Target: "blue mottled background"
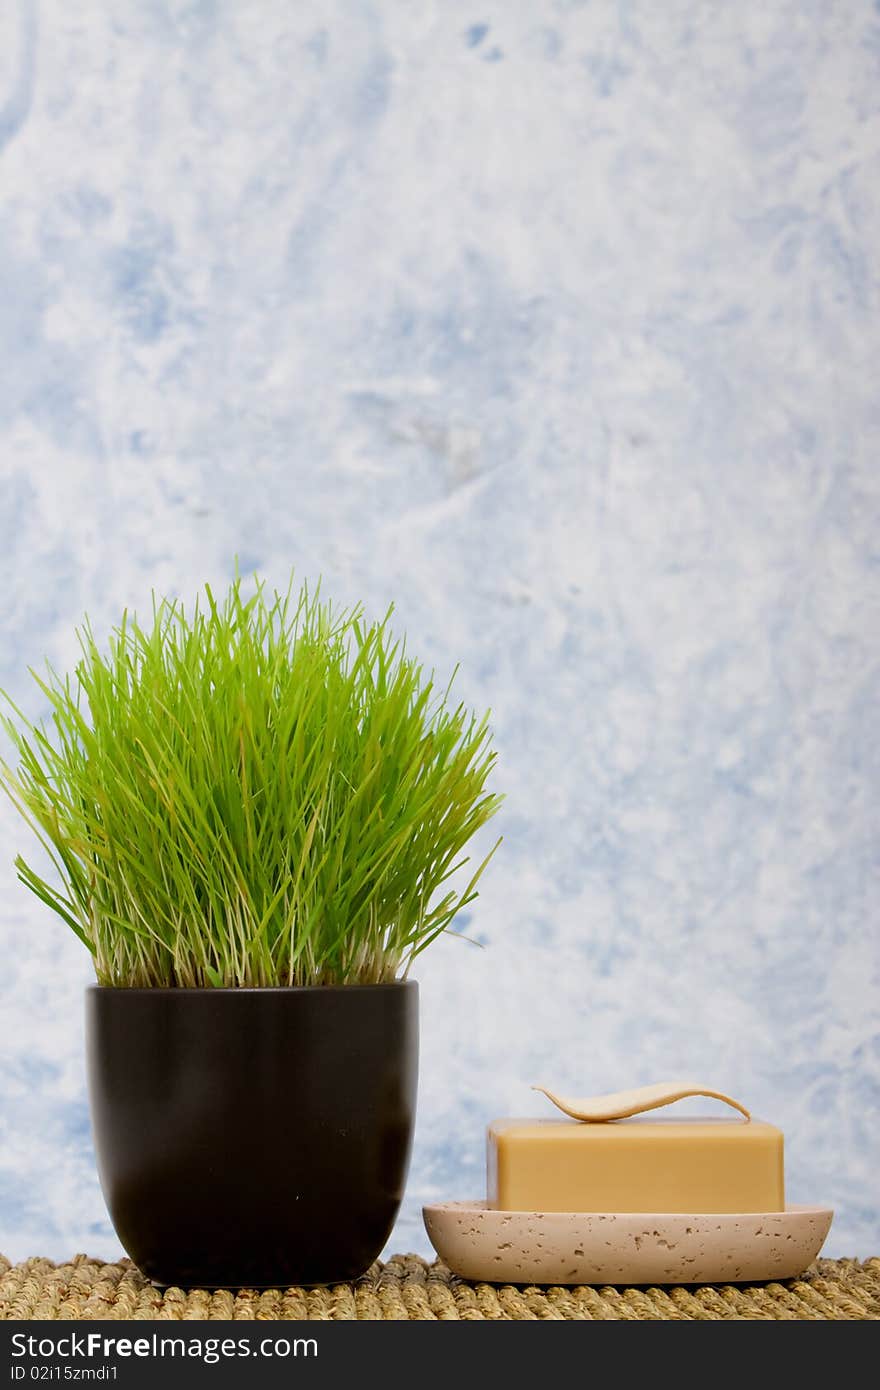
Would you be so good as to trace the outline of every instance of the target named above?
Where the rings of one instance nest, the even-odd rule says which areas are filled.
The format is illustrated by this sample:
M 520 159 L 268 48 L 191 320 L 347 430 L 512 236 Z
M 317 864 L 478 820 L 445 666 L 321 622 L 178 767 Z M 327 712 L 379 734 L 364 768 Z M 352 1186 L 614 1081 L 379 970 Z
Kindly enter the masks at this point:
M 0 11 L 0 543 L 0 683 L 34 715 L 41 711 L 28 664 L 70 664 L 83 611 L 104 631 L 127 605 L 146 607 L 152 587 L 184 594 L 231 576 L 234 558 L 283 584 L 291 567 L 378 615 L 393 598 L 413 650 L 444 673 L 460 660 L 460 696 L 494 711 L 504 840 L 468 925 L 487 950 L 447 938 L 422 957 L 423 1049 L 419 1124 L 407 1202 L 390 1248 L 426 1251 L 421 1202 L 482 1192 L 484 1122 L 499 1113 L 547 1113 L 533 1080 L 584 1093 L 689 1072 L 732 1091 L 786 1130 L 789 1199 L 836 1206 L 828 1254 L 878 1253 L 878 898 L 880 607 L 880 302 L 880 5 L 809 0 L 713 0 L 269 4 L 264 0 L 5 0 Z M 82 1078 L 81 993 L 90 965 L 79 945 L 16 882 L 11 860 L 30 840 L 6 803 L 1 809 L 0 1247 L 10 1256 L 116 1253 L 94 1172 Z

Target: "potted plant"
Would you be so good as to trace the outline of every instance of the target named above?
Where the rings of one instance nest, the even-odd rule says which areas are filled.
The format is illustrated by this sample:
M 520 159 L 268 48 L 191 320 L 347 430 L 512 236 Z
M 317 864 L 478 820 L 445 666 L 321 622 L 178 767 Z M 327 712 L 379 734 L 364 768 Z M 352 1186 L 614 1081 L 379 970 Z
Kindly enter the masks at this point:
M 92 955 L 98 983 L 86 991 L 86 1037 L 90 1107 L 101 1186 L 120 1241 L 142 1271 L 159 1284 L 272 1286 L 350 1280 L 371 1265 L 387 1239 L 401 1200 L 409 1160 L 417 1084 L 418 1006 L 412 963 L 474 897 L 485 859 L 460 892 L 449 886 L 465 844 L 500 804 L 485 787 L 494 759 L 487 722 L 452 704 L 389 632 L 389 618 L 369 624 L 360 608 L 339 611 L 306 587 L 270 594 L 259 580 L 247 595 L 239 578 L 217 599 L 208 586 L 189 614 L 178 600 L 155 600 L 149 623 L 126 614 L 102 651 L 87 620 L 78 635 L 82 654 L 72 677 L 35 676 L 51 713 L 46 724 L 34 725 L 13 705 L 3 721 L 18 758 L 1 766 L 5 788 L 48 852 L 59 874 L 52 883 L 18 857 L 19 878 L 74 931 Z

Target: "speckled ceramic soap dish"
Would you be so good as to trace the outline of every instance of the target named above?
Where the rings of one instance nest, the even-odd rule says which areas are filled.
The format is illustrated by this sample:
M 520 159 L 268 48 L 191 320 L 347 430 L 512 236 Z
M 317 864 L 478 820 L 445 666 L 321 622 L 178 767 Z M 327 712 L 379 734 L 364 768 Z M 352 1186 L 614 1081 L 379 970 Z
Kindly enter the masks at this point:
M 739 1282 L 789 1278 L 803 1272 L 817 1256 L 831 1226 L 831 1209 L 791 1205 L 784 1212 L 704 1215 L 625 1213 L 516 1212 L 491 1208 L 481 1201 L 458 1201 L 425 1206 L 424 1219 L 430 1240 L 447 1267 L 469 1281 L 547 1284 L 653 1284 Z
M 684 1083 L 664 1083 L 636 1091 L 572 1102 L 547 1091 L 547 1095 L 584 1129 L 554 1121 L 506 1121 L 489 1126 L 489 1200 L 452 1201 L 427 1205 L 422 1209 L 427 1233 L 439 1255 L 453 1272 L 471 1281 L 549 1284 L 654 1284 L 740 1282 L 787 1279 L 803 1272 L 820 1253 L 834 1213 L 820 1206 L 782 1205 L 768 1211 L 656 1211 L 514 1210 L 509 1197 L 518 1193 L 497 1171 L 510 1156 L 499 1150 L 499 1136 L 518 1140 L 533 1173 L 544 1162 L 540 1146 L 552 1142 L 559 1154 L 557 1195 L 566 1193 L 565 1180 L 583 1157 L 596 1158 L 612 1184 L 627 1181 L 627 1151 L 646 1143 L 646 1156 L 653 1159 L 647 1189 L 658 1195 L 664 1190 L 665 1172 L 677 1151 L 694 1152 L 697 1144 L 709 1145 L 695 1158 L 696 1196 L 700 1194 L 700 1174 L 716 1140 L 733 1155 L 733 1188 L 752 1164 L 761 1195 L 761 1167 L 770 1174 L 770 1194 L 782 1192 L 782 1135 L 771 1127 L 751 1120 L 742 1106 L 719 1093 Z M 663 1129 L 650 1130 L 651 1120 L 625 1130 L 612 1123 L 692 1094 L 709 1094 L 735 1105 L 745 1118 L 740 1121 L 665 1121 Z M 778 1137 L 778 1189 L 772 1172 L 774 1136 Z M 538 1154 L 538 1165 L 528 1155 L 526 1140 Z M 747 1134 L 723 1128 L 750 1125 Z M 589 1154 L 583 1147 L 584 1138 L 592 1145 Z

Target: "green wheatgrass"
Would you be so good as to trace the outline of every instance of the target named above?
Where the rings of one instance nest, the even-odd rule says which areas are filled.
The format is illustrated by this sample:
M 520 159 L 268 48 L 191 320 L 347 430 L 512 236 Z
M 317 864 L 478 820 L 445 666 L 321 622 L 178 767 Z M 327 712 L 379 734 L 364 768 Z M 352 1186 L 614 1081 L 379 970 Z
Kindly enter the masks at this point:
M 2 722 L 19 755 L 17 768 L 0 759 L 4 788 L 52 857 L 62 885 L 53 886 L 17 857 L 19 878 L 66 922 L 91 951 L 99 984 L 126 987 L 258 987 L 376 983 L 405 977 L 414 959 L 472 899 L 489 854 L 458 893 L 448 881 L 466 862 L 461 849 L 501 804 L 484 786 L 494 763 L 487 721 L 449 702 L 389 631 L 390 610 L 381 622 L 367 623 L 361 608 L 338 610 L 306 587 L 269 596 L 260 580 L 246 597 L 238 577 L 220 600 L 208 588 L 189 616 L 180 601 L 155 598 L 147 627 L 126 613 L 102 654 L 87 619 L 78 633 L 82 656 L 72 677 L 33 675 L 51 708 L 51 728 L 31 723 L 10 700 Z

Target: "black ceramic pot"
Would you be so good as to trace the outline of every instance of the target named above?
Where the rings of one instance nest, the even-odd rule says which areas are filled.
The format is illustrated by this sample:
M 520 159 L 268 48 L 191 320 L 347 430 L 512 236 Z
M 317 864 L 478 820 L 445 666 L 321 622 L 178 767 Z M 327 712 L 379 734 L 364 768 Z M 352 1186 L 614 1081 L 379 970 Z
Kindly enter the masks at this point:
M 280 1286 L 352 1280 L 367 1270 L 387 1240 L 403 1195 L 414 1123 L 418 1060 L 418 987 L 414 981 L 384 985 L 274 989 L 119 989 L 94 986 L 86 991 L 86 1038 L 92 1123 L 102 1190 L 120 1242 L 143 1273 L 159 1284 L 187 1286 Z

